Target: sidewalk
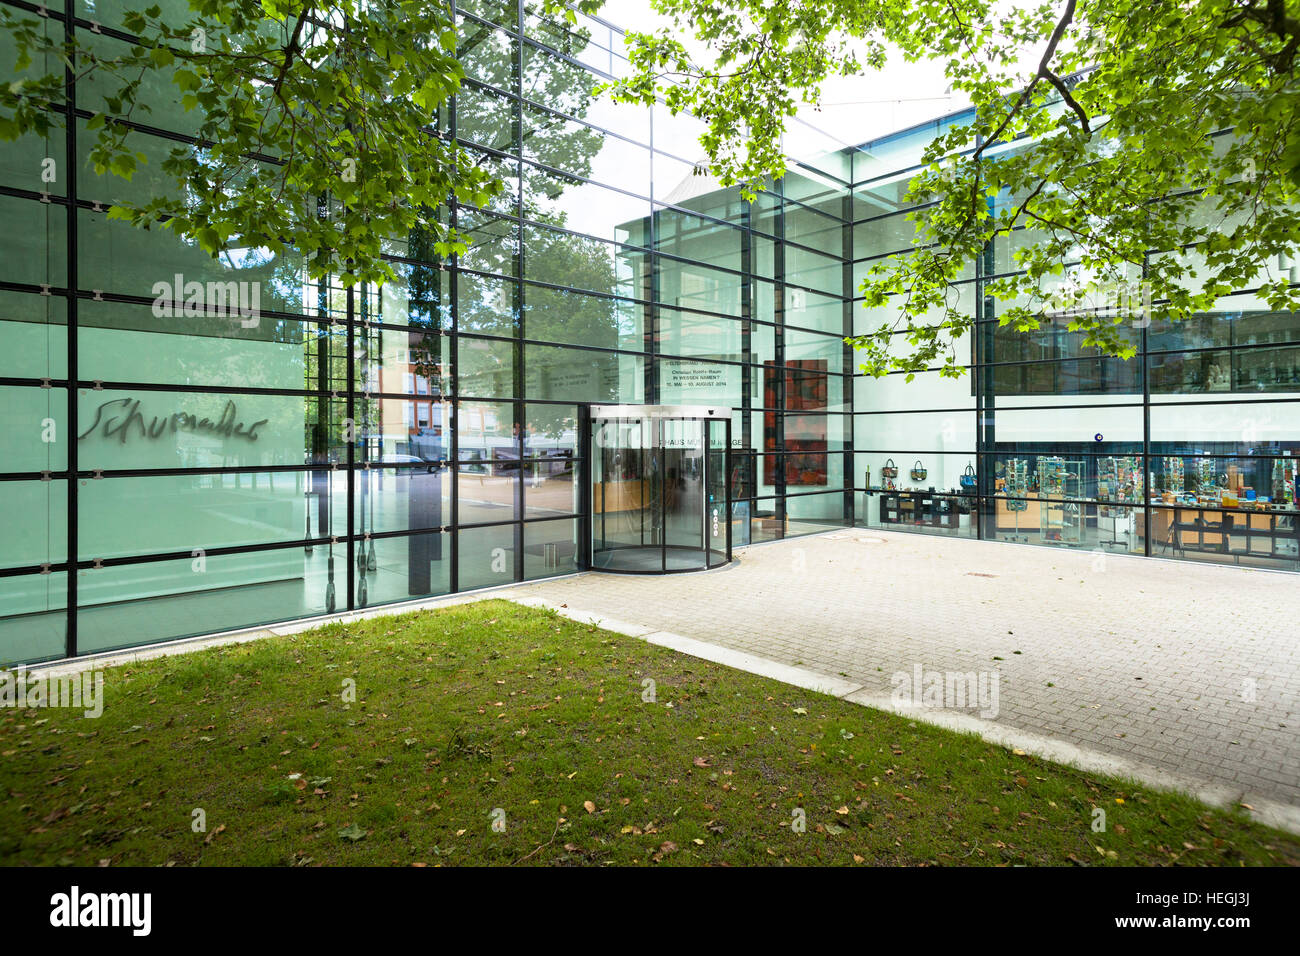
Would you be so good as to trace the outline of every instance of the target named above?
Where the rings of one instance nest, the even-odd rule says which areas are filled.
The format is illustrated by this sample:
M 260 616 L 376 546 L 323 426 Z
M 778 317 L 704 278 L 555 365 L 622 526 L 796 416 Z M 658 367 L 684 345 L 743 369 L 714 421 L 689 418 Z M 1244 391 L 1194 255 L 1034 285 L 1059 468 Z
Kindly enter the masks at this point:
M 494 595 L 558 607 L 566 614 L 683 650 L 876 706 L 893 707 L 895 690 L 912 682 L 899 675 L 970 674 L 998 685 L 996 713 L 988 707 L 907 708 L 916 717 L 970 730 L 1085 767 L 1190 790 L 1215 804 L 1277 804 L 1268 815 L 1300 818 L 1300 658 L 1295 622 L 1300 619 L 1300 578 L 1288 574 L 867 530 L 844 530 L 740 550 L 737 564 L 720 571 L 657 577 L 592 574 L 500 590 Z

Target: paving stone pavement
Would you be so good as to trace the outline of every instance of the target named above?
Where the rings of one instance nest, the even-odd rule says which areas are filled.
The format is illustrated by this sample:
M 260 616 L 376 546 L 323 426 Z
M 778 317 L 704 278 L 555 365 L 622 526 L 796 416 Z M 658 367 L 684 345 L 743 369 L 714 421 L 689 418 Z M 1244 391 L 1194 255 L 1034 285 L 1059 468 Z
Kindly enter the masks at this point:
M 1300 631 L 1300 575 L 859 529 L 846 529 L 737 550 L 737 562 L 725 570 L 654 577 L 594 573 L 525 585 L 491 594 L 579 609 L 605 620 L 627 622 L 801 667 L 863 686 L 863 696 L 891 695 L 900 671 L 996 673 L 999 693 L 994 723 L 1128 761 L 1178 781 L 1202 782 L 1244 800 L 1256 797 L 1300 807 Z

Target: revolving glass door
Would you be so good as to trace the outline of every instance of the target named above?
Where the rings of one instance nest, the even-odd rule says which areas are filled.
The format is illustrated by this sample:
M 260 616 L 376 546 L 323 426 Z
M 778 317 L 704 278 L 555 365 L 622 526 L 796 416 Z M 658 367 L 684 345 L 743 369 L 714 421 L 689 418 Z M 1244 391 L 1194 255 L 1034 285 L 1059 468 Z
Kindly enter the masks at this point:
M 731 561 L 729 508 L 727 500 L 727 450 L 730 444 L 730 417 L 713 409 L 678 406 L 596 406 L 591 411 L 591 568 L 598 570 L 632 573 L 667 573 L 719 567 Z

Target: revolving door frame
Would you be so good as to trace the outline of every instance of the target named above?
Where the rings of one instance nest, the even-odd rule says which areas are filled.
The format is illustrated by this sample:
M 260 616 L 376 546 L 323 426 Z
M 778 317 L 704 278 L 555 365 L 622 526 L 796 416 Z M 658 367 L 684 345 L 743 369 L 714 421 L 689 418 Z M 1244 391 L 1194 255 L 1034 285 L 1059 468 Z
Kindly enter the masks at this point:
M 730 482 L 732 417 L 731 409 L 700 405 L 611 405 L 589 404 L 582 407 L 581 422 L 581 456 L 586 465 L 586 476 L 580 491 L 583 520 L 582 566 L 587 570 L 621 574 L 659 575 L 714 570 L 728 566 L 733 562 Z M 705 562 L 697 567 L 671 568 L 667 567 L 669 549 L 666 515 L 658 543 L 640 546 L 647 551 L 658 550 L 660 556 L 659 569 L 597 567 L 595 563 L 596 516 L 592 490 L 596 482 L 596 457 L 601 450 L 592 439 L 601 422 L 639 420 L 643 426 L 653 422 L 656 436 L 654 450 L 661 455 L 664 450 L 663 424 L 668 421 L 699 421 L 702 447 L 701 497 L 702 503 L 701 551 Z M 710 429 L 708 422 L 723 422 L 722 477 L 718 483 L 722 496 L 721 502 L 710 502 L 711 458 L 715 452 L 710 445 Z M 713 563 L 710 556 L 719 553 L 711 544 L 709 520 L 712 503 L 720 505 L 719 521 L 725 530 L 725 548 L 721 562 Z M 662 483 L 659 492 L 661 514 L 665 508 L 665 491 Z M 602 504 L 602 521 L 606 515 Z

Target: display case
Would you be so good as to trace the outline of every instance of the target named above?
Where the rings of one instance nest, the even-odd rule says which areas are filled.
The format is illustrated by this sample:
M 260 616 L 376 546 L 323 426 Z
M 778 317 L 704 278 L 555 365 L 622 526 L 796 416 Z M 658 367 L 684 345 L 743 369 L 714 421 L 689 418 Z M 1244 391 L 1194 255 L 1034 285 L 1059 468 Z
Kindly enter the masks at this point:
M 1039 497 L 1040 529 L 1043 541 L 1071 545 L 1081 544 L 1083 539 L 1083 517 L 1082 502 L 1084 465 L 1082 461 L 1070 461 L 1060 457 L 1049 456 L 1038 458 L 1036 471 Z
M 999 536 L 1004 540 L 1028 542 L 1029 538 L 1021 524 L 1031 528 L 1038 523 L 1038 516 L 1024 513 L 1030 510 L 1030 502 L 1026 499 L 1030 492 L 1028 460 L 1021 458 L 1011 458 L 1001 465 L 1001 477 L 998 482 L 1001 494 L 995 503 L 996 526 Z M 1033 508 L 1039 507 L 1036 501 Z

